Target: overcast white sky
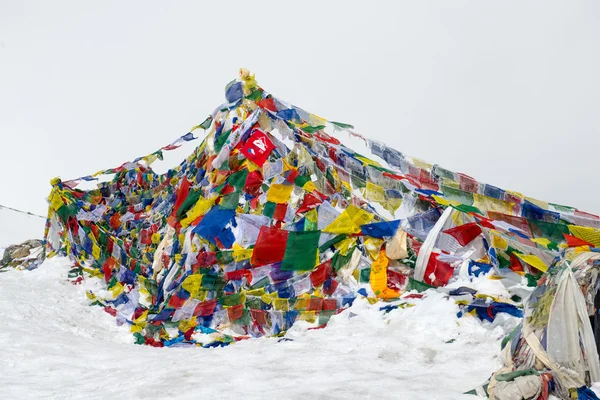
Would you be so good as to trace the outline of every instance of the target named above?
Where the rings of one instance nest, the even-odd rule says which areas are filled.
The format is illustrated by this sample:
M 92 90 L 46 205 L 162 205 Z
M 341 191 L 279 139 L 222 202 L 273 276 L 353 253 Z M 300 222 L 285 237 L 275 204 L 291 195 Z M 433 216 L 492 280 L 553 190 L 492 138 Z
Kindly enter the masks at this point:
M 112 167 L 162 147 L 189 130 L 224 100 L 224 85 L 236 77 L 239 66 L 255 71 L 259 84 L 277 96 L 325 118 L 354 124 L 358 132 L 391 145 L 400 151 L 503 188 L 520 191 L 530 196 L 600 213 L 598 167 L 600 133 L 600 1 L 580 1 L 360 1 L 211 1 L 0 1 L 0 204 L 45 214 L 50 177 L 69 179 Z

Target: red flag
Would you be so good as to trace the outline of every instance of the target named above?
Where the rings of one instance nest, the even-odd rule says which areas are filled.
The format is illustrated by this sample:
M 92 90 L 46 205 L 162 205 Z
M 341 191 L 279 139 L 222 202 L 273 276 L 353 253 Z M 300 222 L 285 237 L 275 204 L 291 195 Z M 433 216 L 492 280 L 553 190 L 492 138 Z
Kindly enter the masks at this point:
M 190 182 L 186 179 L 188 178 L 184 176 L 183 180 L 177 192 L 177 195 L 173 213 L 173 215 L 175 215 L 180 206 L 181 206 L 187 197 L 189 193 L 190 186 Z
M 317 196 L 316 195 L 309 192 L 305 194 L 302 203 L 300 207 L 297 211 L 297 213 L 302 213 L 307 211 L 317 206 L 322 203 L 322 200 Z
M 251 262 L 252 266 L 260 266 L 274 263 L 282 261 L 284 257 L 287 244 L 288 235 L 288 231 L 282 230 L 275 227 L 262 226 L 260 231 L 253 252 Z
M 112 272 L 112 268 L 116 265 L 116 261 L 114 258 L 110 257 L 109 256 L 103 265 L 102 270 L 104 275 L 105 281 L 105 282 L 109 282 L 111 278 Z
M 477 223 L 469 223 L 449 229 L 448 229 L 443 232 L 452 236 L 463 246 L 465 246 L 483 232 L 480 227 Z
M 434 253 L 432 252 L 430 256 L 424 276 L 424 282 L 430 285 L 438 287 L 446 285 L 452 276 L 455 269 L 448 263 L 438 260 L 439 253 Z
M 276 205 L 274 213 L 272 218 L 277 221 L 283 221 L 285 220 L 285 216 L 287 212 L 288 205 L 286 203 L 282 203 Z
M 567 242 L 567 246 L 570 247 L 586 246 L 595 247 L 594 245 L 584 240 L 568 234 L 563 234 Z
M 243 313 L 243 306 L 242 304 L 238 304 L 227 309 L 229 318 L 229 321 L 232 322 L 242 317 Z
M 311 282 L 314 287 L 318 287 L 322 285 L 325 281 L 332 273 L 332 269 L 331 260 L 329 260 L 317 266 L 313 272 L 311 272 L 310 276 Z
M 186 303 L 187 299 L 183 299 L 175 294 L 174 295 L 173 294 L 169 300 L 168 305 L 168 306 L 174 308 L 180 308 Z
M 519 272 L 517 271 L 524 272 L 524 270 L 520 261 L 518 257 L 513 253 L 511 253 L 510 256 L 510 265 L 509 267 L 512 271 Z
M 193 315 L 196 316 L 209 316 L 213 314 L 216 306 L 217 300 L 213 299 L 214 300 L 210 300 L 202 302 L 196 305 Z
M 268 97 L 257 102 L 257 105 L 262 108 L 271 111 L 276 112 L 278 111 L 274 102 L 272 98 Z
M 253 134 L 248 139 L 240 151 L 250 160 L 259 166 L 263 166 L 272 150 L 276 147 L 268 137 L 266 134 L 259 130 L 255 130 Z
M 170 150 L 174 150 L 182 146 L 178 145 L 169 144 L 169 145 L 162 147 L 161 150 L 170 151 Z
M 387 287 L 394 290 L 401 290 L 405 287 L 408 280 L 406 276 L 389 268 L 387 270 Z
M 262 183 L 263 185 L 263 177 L 261 173 L 257 170 L 249 173 L 247 177 L 245 182 L 244 191 L 252 196 L 256 197 L 260 194 Z

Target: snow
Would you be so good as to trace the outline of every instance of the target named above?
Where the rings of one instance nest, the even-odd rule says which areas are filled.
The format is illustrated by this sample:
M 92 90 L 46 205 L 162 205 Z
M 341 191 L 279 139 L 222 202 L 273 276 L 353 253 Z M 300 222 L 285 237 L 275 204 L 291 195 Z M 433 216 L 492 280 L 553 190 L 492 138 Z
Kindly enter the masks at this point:
M 182 399 L 209 396 L 221 398 L 294 398 L 309 397 L 323 399 L 353 398 L 412 399 L 427 395 L 427 399 L 475 399 L 462 393 L 482 384 L 499 366 L 499 341 L 517 320 L 503 317 L 496 324 L 483 323 L 473 317 L 456 318 L 458 307 L 442 293 L 430 290 L 424 299 L 411 300 L 415 306 L 393 310 L 386 314 L 363 299 L 357 299 L 351 308 L 334 317 L 325 329 L 309 330 L 298 322 L 288 333 L 284 341 L 274 338 L 251 339 L 223 348 L 155 348 L 135 345 L 127 328 L 116 326 L 115 319 L 98 307 L 89 307 L 84 290 L 100 283 L 95 279 L 86 279 L 83 285 L 73 285 L 66 279 L 71 263 L 66 259 L 57 257 L 48 260 L 34 271 L 10 271 L 0 274 L 0 319 L 4 328 L 0 331 L 0 385 L 4 398 L 109 398 L 115 396 L 126 398 L 161 398 Z

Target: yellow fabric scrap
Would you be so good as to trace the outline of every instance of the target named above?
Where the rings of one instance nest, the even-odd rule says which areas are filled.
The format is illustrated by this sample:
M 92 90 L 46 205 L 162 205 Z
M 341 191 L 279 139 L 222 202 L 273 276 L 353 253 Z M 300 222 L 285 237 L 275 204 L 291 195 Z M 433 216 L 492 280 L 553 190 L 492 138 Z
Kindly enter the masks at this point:
M 386 199 L 385 193 L 383 187 L 377 185 L 367 181 L 365 191 L 365 197 L 367 200 L 376 202 L 381 203 L 385 203 Z
M 327 121 L 323 118 L 311 113 L 309 113 L 309 121 L 310 125 L 315 126 L 319 126 L 326 125 Z
M 429 171 L 432 169 L 433 165 L 426 162 L 417 158 L 414 158 L 413 156 L 412 160 L 414 165 L 418 167 L 419 168 Z
M 60 194 L 58 190 L 54 189 L 51 194 L 50 197 L 50 204 L 51 208 L 55 211 L 58 211 L 64 204 L 64 203 Z
M 148 317 L 149 310 L 146 310 L 142 312 L 142 313 L 139 317 L 134 320 L 135 323 L 139 323 L 143 322 L 147 320 L 147 315 Z
M 351 248 L 355 245 L 356 241 L 356 237 L 348 237 L 335 244 L 334 243 L 334 248 L 335 248 L 340 251 L 341 256 L 346 256 L 350 248 Z
M 182 332 L 186 332 L 196 327 L 197 325 L 196 317 L 192 317 L 191 319 L 187 320 L 180 320 L 178 325 L 178 329 Z
M 549 205 L 548 202 L 540 200 L 535 199 L 530 197 L 525 197 L 525 201 L 526 200 L 538 206 L 539 207 L 544 209 L 547 210 L 549 209 Z
M 363 162 L 363 164 L 368 165 L 374 166 L 381 167 L 381 164 L 375 161 L 374 161 L 362 156 L 355 156 L 355 158 Z
M 213 205 L 217 197 L 212 197 L 207 199 L 203 197 L 200 197 L 194 206 L 187 213 L 185 218 L 181 221 L 182 228 L 188 226 L 199 217 L 205 214 Z M 153 236 L 153 243 L 154 241 L 154 234 Z
M 309 302 L 308 298 L 297 298 L 294 304 L 294 308 L 297 310 L 305 310 L 308 306 Z
M 520 259 L 534 267 L 539 270 L 543 272 L 545 272 L 548 270 L 548 266 L 538 257 L 534 255 L 526 255 L 520 254 L 515 252 L 514 254 Z
M 305 183 L 302 188 L 308 192 L 312 192 L 316 190 L 317 188 L 315 184 L 311 181 L 309 181 Z
M 246 160 L 246 166 L 249 172 L 253 172 L 260 169 L 260 168 L 258 165 L 251 161 L 247 159 Z
M 402 203 L 402 199 L 400 198 L 388 198 L 382 203 L 381 203 L 384 208 L 391 213 L 394 214 L 399 207 L 400 207 Z
M 161 235 L 158 233 L 153 233 L 151 239 L 153 244 L 158 244 L 160 243 L 162 239 L 161 240 Z
M 310 210 L 305 214 L 306 221 L 307 220 L 312 223 L 317 224 L 318 222 L 318 213 L 316 208 L 314 208 Z
M 364 247 L 367 251 L 371 258 L 374 260 L 379 256 L 380 249 L 384 242 L 384 240 L 379 238 L 367 237 L 364 241 Z
M 574 225 L 569 225 L 569 230 L 574 236 L 592 244 L 596 247 L 600 247 L 600 230 L 593 228 Z
M 380 298 L 387 299 L 399 297 L 399 292 L 388 288 L 387 285 L 387 268 L 389 261 L 385 254 L 385 251 L 381 250 L 378 257 L 371 265 L 370 280 L 370 284 L 372 289 L 379 299 Z
M 190 275 L 183 281 L 182 286 L 185 290 L 189 292 L 191 297 L 198 297 L 200 293 L 202 286 L 202 279 L 203 275 L 199 274 Z
M 268 304 L 271 304 L 276 297 L 277 299 L 277 292 L 272 292 L 274 293 L 266 294 L 262 295 L 261 298 L 262 301 Z
M 119 282 L 118 282 L 108 290 L 112 293 L 113 296 L 113 299 L 116 299 L 124 290 L 124 286 Z
M 289 311 L 289 303 L 288 299 L 284 298 L 277 298 L 273 300 L 273 304 L 276 310 L 281 311 Z
M 260 297 L 264 295 L 266 293 L 264 288 L 261 288 L 257 289 L 249 290 L 245 292 L 247 296 L 253 296 Z
M 503 250 L 507 250 L 508 246 L 508 242 L 501 235 L 501 234 L 496 231 L 491 231 L 491 241 L 492 247 Z
M 474 201 L 473 206 L 478 208 L 482 210 L 497 212 L 510 215 L 514 214 L 514 203 L 505 201 L 482 195 L 475 193 L 473 195 Z
M 349 205 L 332 223 L 323 229 L 324 232 L 339 234 L 356 234 L 361 232 L 360 226 L 369 223 L 373 218 L 372 214 L 354 205 Z
M 287 203 L 293 190 L 293 185 L 273 184 L 269 189 L 267 193 L 267 201 L 278 203 Z
M 585 252 L 589 252 L 591 251 L 590 246 L 586 245 L 587 246 L 579 246 L 574 249 L 574 253 L 577 254 L 583 253 Z
M 144 162 L 145 160 L 146 165 L 150 166 L 153 163 L 158 159 L 158 156 L 155 154 L 150 154 L 150 155 L 143 157 Z
M 445 198 L 437 195 L 432 195 L 432 198 L 439 204 L 443 206 L 448 206 L 452 205 L 457 206 L 461 204 L 459 201 L 451 200 Z M 452 214 L 456 214 L 458 213 L 454 213 Z
M 549 239 L 545 238 L 532 238 L 531 241 L 540 245 L 546 248 L 548 248 L 548 245 L 552 243 Z
M 233 250 L 232 255 L 233 259 L 237 262 L 247 259 L 251 258 L 253 253 L 253 249 L 246 249 L 244 248 L 236 242 L 233 246 Z
M 521 202 L 524 198 L 524 195 L 522 193 L 513 191 L 507 190 L 506 193 L 511 196 L 516 198 L 521 199 Z
M 313 310 L 309 311 L 300 311 L 299 314 L 299 319 L 302 320 L 306 321 L 310 323 L 314 323 L 316 320 L 316 312 Z
M 92 252 L 92 254 L 95 260 L 101 259 L 100 258 L 101 254 L 101 250 L 99 246 L 95 243 L 93 243 Z

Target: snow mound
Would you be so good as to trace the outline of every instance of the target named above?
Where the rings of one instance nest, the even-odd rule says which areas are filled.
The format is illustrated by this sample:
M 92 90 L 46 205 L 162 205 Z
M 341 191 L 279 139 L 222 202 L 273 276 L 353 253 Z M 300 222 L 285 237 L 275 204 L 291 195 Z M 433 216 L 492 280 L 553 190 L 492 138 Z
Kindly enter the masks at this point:
M 0 332 L 0 357 L 3 368 L 0 383 L 5 398 L 108 398 L 115 396 L 126 398 L 160 398 L 181 399 L 207 396 L 250 399 L 311 397 L 322 399 L 354 398 L 413 399 L 427 394 L 430 399 L 473 399 L 463 393 L 480 384 L 500 365 L 498 358 L 499 341 L 513 323 L 489 324 L 470 317 L 457 318 L 458 306 L 443 294 L 429 289 L 424 299 L 412 299 L 410 306 L 385 313 L 363 299 L 357 299 L 351 308 L 333 317 L 325 330 L 309 330 L 301 323 L 296 324 L 284 338 L 264 338 L 239 342 L 236 346 L 211 349 L 170 348 L 166 349 L 131 345 L 132 338 L 127 328 L 115 326 L 114 319 L 99 307 L 91 307 L 84 293 L 99 282 L 89 278 L 80 285 L 74 285 L 66 279 L 71 263 L 66 258 L 55 257 L 44 262 L 38 269 L 31 271 L 10 271 L 0 274 L 0 303 L 12 306 L 0 308 L 3 328 Z

